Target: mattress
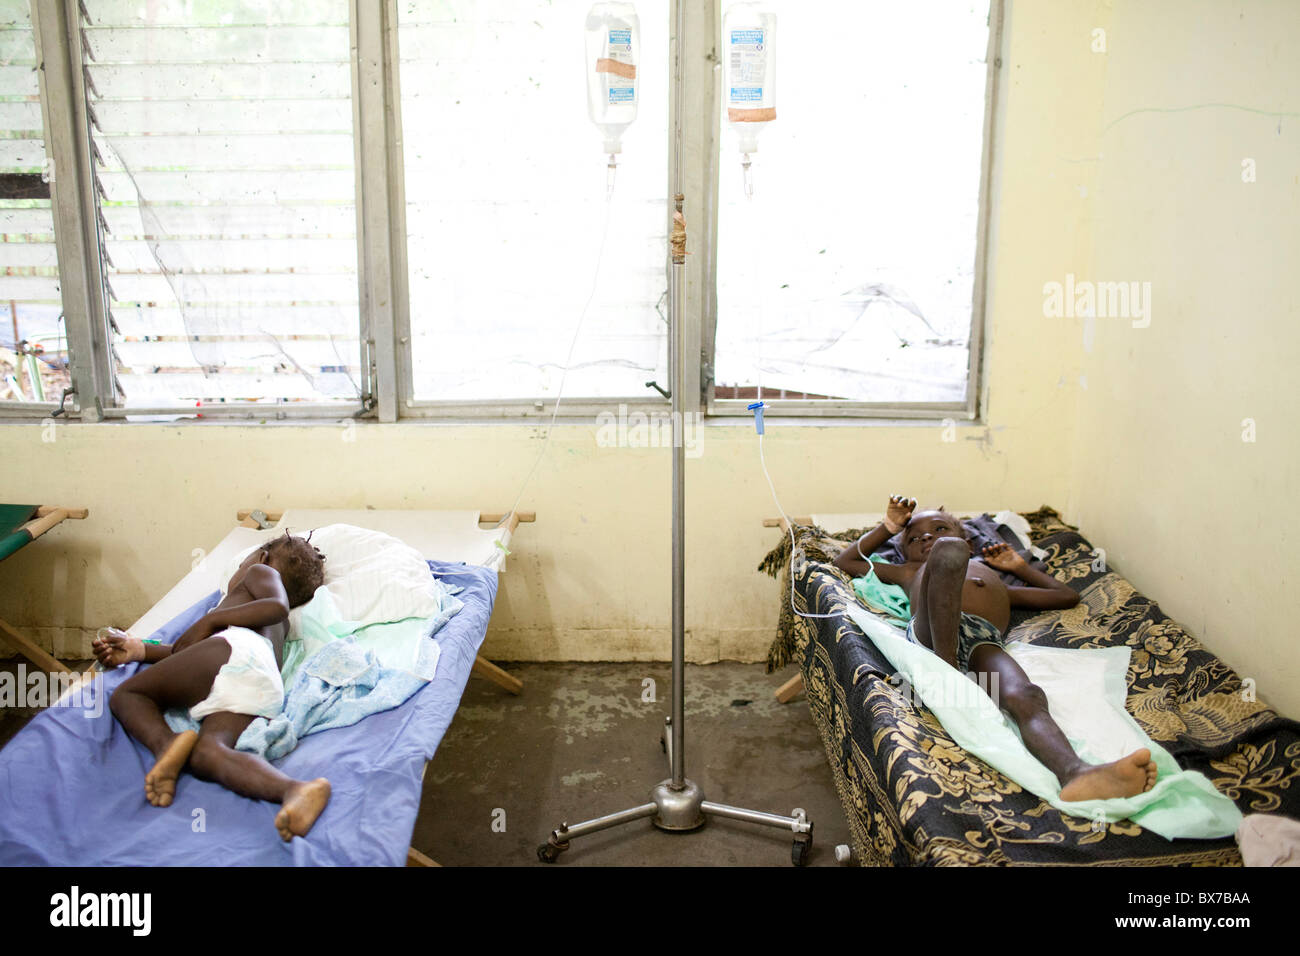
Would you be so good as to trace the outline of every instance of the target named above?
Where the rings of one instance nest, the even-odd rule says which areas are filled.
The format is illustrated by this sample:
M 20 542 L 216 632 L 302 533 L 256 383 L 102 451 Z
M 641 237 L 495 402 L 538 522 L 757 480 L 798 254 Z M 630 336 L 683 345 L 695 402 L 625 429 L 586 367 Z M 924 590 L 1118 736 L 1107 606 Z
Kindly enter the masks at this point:
M 1106 825 L 1065 815 L 958 747 L 927 708 L 916 704 L 890 679 L 893 668 L 843 611 L 856 599 L 846 574 L 828 563 L 854 532 L 828 533 L 819 528 L 796 527 L 796 541 L 810 561 L 795 581 L 795 605 L 803 612 L 831 614 L 827 619 L 805 619 L 789 614 L 789 564 L 784 562 L 782 614 L 774 656 L 789 652 L 802 668 L 809 707 L 821 735 L 850 828 L 857 859 L 870 865 L 968 865 L 991 864 L 1078 865 L 1240 865 L 1234 840 L 1167 840 L 1127 820 Z M 1186 768 L 1202 772 L 1245 813 L 1277 813 L 1299 818 L 1300 726 L 1255 700 L 1250 685 L 1112 569 L 1104 568 L 1091 544 L 1048 509 L 1027 516 L 1050 571 L 1082 595 L 1076 608 L 1013 617 L 1009 638 L 1051 647 L 1074 648 L 1125 644 L 1132 648 L 1127 707 L 1144 729 Z M 774 571 L 784 559 L 777 549 L 763 566 Z

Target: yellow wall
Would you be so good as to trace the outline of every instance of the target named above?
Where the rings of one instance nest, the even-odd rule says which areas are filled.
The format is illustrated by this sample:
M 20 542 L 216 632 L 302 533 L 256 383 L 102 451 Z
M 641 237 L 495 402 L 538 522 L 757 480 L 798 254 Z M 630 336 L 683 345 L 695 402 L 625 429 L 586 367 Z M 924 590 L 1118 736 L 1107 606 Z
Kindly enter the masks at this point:
M 1092 223 L 1093 263 L 1073 270 L 1099 280 L 1140 280 L 1152 283 L 1150 326 L 1140 329 L 1121 318 L 1099 318 L 1082 365 L 1088 388 L 1079 392 L 1075 467 L 1068 508 L 1085 533 L 1107 548 L 1109 562 L 1245 677 L 1253 677 L 1264 699 L 1293 715 L 1300 711 L 1300 655 L 1295 642 L 1298 462 L 1296 432 L 1300 400 L 1294 377 L 1300 365 L 1300 315 L 1294 288 L 1300 250 L 1300 3 L 1260 0 L 1249 2 L 1148 0 L 1115 4 L 1108 29 L 1102 127 L 1094 149 L 1095 186 L 1086 202 Z M 1242 182 L 1244 159 L 1254 159 L 1256 182 Z M 1255 421 L 1255 442 L 1243 441 L 1245 418 Z
M 1284 490 L 1289 405 L 1273 382 L 1295 350 L 1295 333 L 1284 339 L 1283 262 L 1295 262 L 1295 134 L 1257 116 L 1209 110 L 1169 117 L 1140 114 L 1103 132 L 1103 122 L 1137 106 L 1226 98 L 1225 83 L 1238 102 L 1275 109 L 1296 102 L 1294 79 L 1283 82 L 1285 56 L 1263 57 L 1224 44 L 1221 29 L 1183 20 L 1176 4 L 1120 4 L 1020 2 L 1010 9 L 994 180 L 984 420 L 944 443 L 940 426 L 908 424 L 772 425 L 767 434 L 767 460 L 787 512 L 879 510 L 892 492 L 955 508 L 1068 508 L 1121 569 L 1283 705 L 1297 702 L 1283 671 L 1265 671 L 1268 649 L 1283 654 L 1285 585 L 1257 570 L 1247 548 L 1269 533 L 1268 558 L 1282 566 L 1287 529 L 1271 530 Z M 0 615 L 38 635 L 59 654 L 77 658 L 101 623 L 130 623 L 190 568 L 193 551 L 217 543 L 241 507 L 507 508 L 536 453 L 541 427 L 513 425 L 268 425 L 58 425 L 52 443 L 39 425 L 0 426 L 1 498 L 88 505 L 89 521 L 67 523 L 3 564 Z M 595 422 L 561 425 L 521 507 L 537 509 L 538 523 L 521 528 L 489 632 L 486 654 L 503 659 L 666 659 L 669 654 L 669 460 L 667 450 L 599 447 Z M 700 457 L 688 460 L 687 653 L 692 660 L 762 660 L 776 621 L 776 585 L 754 568 L 778 535 L 760 520 L 774 514 L 750 425 L 709 424 L 700 435 Z M 1155 320 L 1143 331 L 1097 322 L 1091 354 L 1083 350 L 1082 321 L 1044 317 L 1042 284 L 1067 274 L 1155 280 Z M 1160 63 L 1171 56 L 1220 65 L 1226 55 L 1246 77 L 1165 81 Z M 1233 181 L 1237 153 L 1259 157 L 1262 183 L 1242 187 Z M 1229 575 L 1236 625 L 1217 609 L 1209 576 Z M 1261 422 L 1256 445 L 1235 444 L 1241 417 Z M 1253 22 L 1243 39 L 1284 36 L 1277 26 Z M 1108 28 L 1109 52 L 1090 51 L 1090 30 Z M 1218 142 L 1225 120 L 1242 140 L 1239 148 Z M 1233 332 L 1251 343 L 1232 351 Z
M 190 568 L 195 549 L 209 549 L 229 530 L 240 507 L 508 508 L 534 456 L 541 429 L 523 426 L 375 425 L 347 433 L 341 426 L 112 425 L 55 426 L 54 442 L 42 442 L 42 426 L 4 426 L 5 499 L 69 503 L 90 508 L 87 521 L 66 523 L 5 562 L 0 616 L 54 643 L 55 654 L 79 657 L 97 625 L 132 622 Z M 560 426 L 522 507 L 538 511 L 538 523 L 520 527 L 489 634 L 488 654 L 505 659 L 667 659 L 669 619 L 669 461 L 667 449 L 599 447 L 596 425 Z M 1066 484 L 1052 463 L 1067 452 L 1046 415 L 1038 425 L 1010 425 L 987 444 L 963 439 L 984 429 L 959 429 L 957 442 L 944 443 L 936 426 L 772 426 L 766 450 L 769 466 L 789 510 L 879 509 L 890 492 L 905 488 L 929 499 L 944 494 L 950 507 L 1036 507 L 1043 500 L 1063 500 Z M 692 660 L 762 659 L 776 622 L 775 584 L 754 569 L 777 535 L 760 520 L 776 513 L 760 471 L 752 426 L 710 426 L 699 434 L 700 457 L 688 460 L 688 646 Z M 1026 448 L 1025 467 L 1009 468 L 1004 462 L 1020 447 Z M 1056 452 L 1042 457 L 1032 452 L 1040 443 Z

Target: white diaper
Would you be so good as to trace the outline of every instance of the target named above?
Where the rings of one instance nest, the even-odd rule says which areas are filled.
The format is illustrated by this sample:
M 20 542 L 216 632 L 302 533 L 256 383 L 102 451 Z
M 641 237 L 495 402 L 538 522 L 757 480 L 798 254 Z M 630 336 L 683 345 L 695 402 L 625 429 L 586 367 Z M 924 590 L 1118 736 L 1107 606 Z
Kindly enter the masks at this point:
M 270 640 L 244 627 L 230 627 L 207 638 L 225 640 L 231 647 L 230 658 L 221 668 L 215 678 L 209 696 L 190 709 L 190 716 L 198 722 L 211 713 L 226 712 L 272 718 L 280 713 L 284 699 L 283 683 Z

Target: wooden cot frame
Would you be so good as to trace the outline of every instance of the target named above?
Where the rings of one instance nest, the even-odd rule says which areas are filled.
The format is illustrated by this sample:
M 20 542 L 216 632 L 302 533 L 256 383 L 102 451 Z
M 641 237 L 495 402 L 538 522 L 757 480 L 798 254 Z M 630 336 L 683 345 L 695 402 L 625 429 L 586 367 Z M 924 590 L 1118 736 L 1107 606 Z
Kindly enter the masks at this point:
M 34 664 L 51 673 L 77 673 L 74 669 L 67 666 L 0 618 L 0 632 L 15 649 Z M 45 505 L 37 508 L 36 515 L 17 530 L 29 532 L 33 541 L 67 519 L 82 520 L 88 517 L 88 509 Z
M 480 655 L 476 657 L 471 673 L 490 680 L 514 696 L 521 693 L 523 685 L 521 681 Z M 532 511 L 506 512 L 479 512 L 479 524 L 495 524 L 497 528 L 505 527 L 512 536 L 520 523 L 532 523 L 536 521 L 536 513 Z M 237 519 L 240 526 L 256 529 L 261 529 L 279 521 L 283 516 L 284 510 L 243 509 L 237 512 Z M 441 867 L 439 863 L 410 845 L 405 862 L 407 867 Z
M 32 532 L 33 540 L 66 519 L 85 519 L 88 515 L 88 509 L 41 506 L 34 519 L 21 527 Z M 57 660 L 0 620 L 0 629 L 30 659 L 47 670 L 77 673 Z M 510 693 L 517 696 L 521 691 L 524 683 L 478 654 L 471 672 L 492 681 Z M 505 527 L 512 535 L 520 523 L 534 523 L 537 514 L 533 511 L 505 512 L 480 512 L 479 524 L 494 523 L 497 528 Z M 283 510 L 243 509 L 237 512 L 238 526 L 259 529 L 283 518 Z M 439 863 L 412 847 L 408 847 L 406 867 L 440 867 Z M 64 693 L 70 693 L 87 680 L 93 678 L 95 672 L 92 668 L 77 674 L 77 680 Z

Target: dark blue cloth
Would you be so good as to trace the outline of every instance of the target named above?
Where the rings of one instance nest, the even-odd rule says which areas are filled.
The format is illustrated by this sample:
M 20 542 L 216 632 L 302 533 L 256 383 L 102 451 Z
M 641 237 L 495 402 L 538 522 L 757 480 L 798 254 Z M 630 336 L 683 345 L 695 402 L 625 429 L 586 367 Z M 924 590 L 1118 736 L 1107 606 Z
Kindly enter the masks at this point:
M 297 779 L 329 778 L 332 788 L 331 801 L 307 837 L 282 843 L 272 824 L 279 805 L 241 797 L 213 783 L 181 774 L 172 806 L 157 809 L 145 801 L 142 780 L 153 762 L 151 754 L 128 736 L 107 709 L 108 695 L 141 665 L 131 664 L 104 674 L 82 698 L 83 707 L 51 707 L 41 712 L 0 751 L 0 865 L 185 865 L 208 866 L 269 865 L 403 865 L 419 807 L 423 764 L 433 755 L 454 714 L 485 633 L 498 588 L 495 570 L 430 560 L 429 565 L 447 583 L 460 585 L 465 608 L 435 634 L 441 652 L 435 677 L 400 707 L 370 716 L 356 724 L 308 736 L 275 767 Z M 216 591 L 152 635 L 169 645 L 219 600 Z M 101 709 L 91 694 L 103 695 Z

